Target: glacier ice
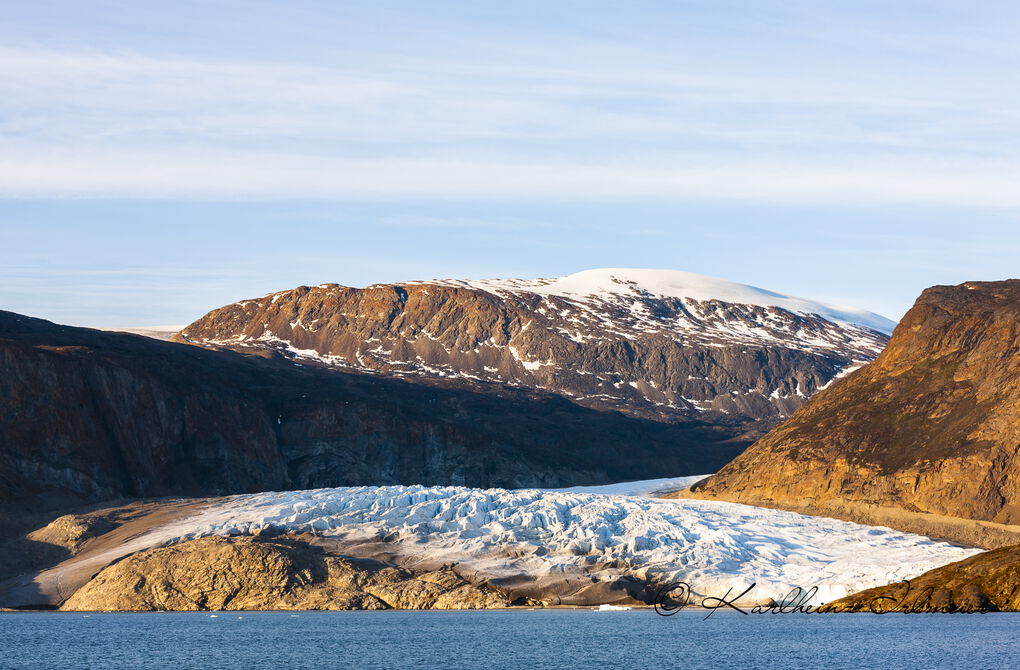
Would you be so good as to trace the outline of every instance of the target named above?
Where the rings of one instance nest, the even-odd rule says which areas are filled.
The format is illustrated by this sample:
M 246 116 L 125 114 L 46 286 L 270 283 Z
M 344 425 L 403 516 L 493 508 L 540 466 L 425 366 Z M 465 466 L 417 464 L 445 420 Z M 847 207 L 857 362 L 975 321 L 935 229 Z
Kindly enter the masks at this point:
M 380 555 L 411 568 L 455 564 L 461 573 L 480 579 L 526 575 L 535 579 L 574 575 L 625 576 L 656 582 L 684 580 L 699 593 L 715 594 L 757 583 L 756 594 L 779 598 L 795 587 L 818 587 L 815 605 L 852 592 L 911 577 L 980 552 L 913 534 L 830 519 L 718 501 L 660 499 L 585 491 L 482 489 L 414 486 L 349 487 L 239 495 L 214 500 L 199 514 L 158 530 L 160 541 L 176 541 L 208 535 L 234 535 L 273 531 L 310 533 L 342 542 L 352 555 Z M 627 494 L 643 490 L 640 482 L 617 488 Z M 644 485 L 643 491 L 655 490 L 657 485 Z

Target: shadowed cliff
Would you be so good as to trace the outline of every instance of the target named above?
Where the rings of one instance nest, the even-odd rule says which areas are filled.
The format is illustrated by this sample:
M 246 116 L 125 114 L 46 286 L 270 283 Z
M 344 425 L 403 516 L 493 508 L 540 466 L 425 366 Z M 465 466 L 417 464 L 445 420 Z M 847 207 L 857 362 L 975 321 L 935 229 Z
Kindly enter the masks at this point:
M 560 397 L 496 384 L 480 385 L 464 390 L 299 365 L 272 352 L 245 354 L 153 340 L 139 336 L 70 327 L 0 311 L 0 522 L 10 522 L 25 514 L 103 500 L 180 494 L 197 495 L 364 484 L 413 483 L 511 487 L 572 485 L 712 472 L 747 445 L 730 439 L 730 433 L 697 421 L 666 424 L 581 407 Z

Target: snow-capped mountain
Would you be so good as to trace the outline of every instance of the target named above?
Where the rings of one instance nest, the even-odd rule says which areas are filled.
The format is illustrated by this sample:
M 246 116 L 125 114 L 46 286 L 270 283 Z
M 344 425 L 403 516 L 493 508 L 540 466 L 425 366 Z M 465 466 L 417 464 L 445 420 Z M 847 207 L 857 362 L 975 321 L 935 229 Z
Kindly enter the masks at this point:
M 176 340 L 235 349 L 270 348 L 284 352 L 295 360 L 398 376 L 514 385 L 554 392 L 582 405 L 666 421 L 695 418 L 715 422 L 765 422 L 766 427 L 789 415 L 807 397 L 849 368 L 874 358 L 884 347 L 894 323 L 874 313 L 806 300 L 716 278 L 670 270 L 601 269 L 582 272 L 557 279 L 511 280 L 431 280 L 353 288 L 330 283 L 284 291 L 218 308 L 182 330 Z

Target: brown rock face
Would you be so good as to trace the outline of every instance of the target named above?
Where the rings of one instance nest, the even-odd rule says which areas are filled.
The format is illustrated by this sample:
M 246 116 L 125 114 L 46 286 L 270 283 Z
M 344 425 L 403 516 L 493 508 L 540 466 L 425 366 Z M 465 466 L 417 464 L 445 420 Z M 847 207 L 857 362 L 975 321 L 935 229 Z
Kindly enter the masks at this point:
M 62 548 L 70 555 L 75 555 L 88 541 L 108 532 L 114 528 L 115 524 L 109 520 L 100 516 L 84 514 L 70 514 L 61 516 L 54 520 L 44 527 L 30 533 L 26 537 L 29 541 L 56 546 Z
M 299 365 L 273 352 L 240 353 L 165 342 L 137 336 L 68 327 L 0 311 L 0 528 L 15 529 L 41 510 L 68 508 L 103 500 L 174 495 L 204 495 L 356 485 L 413 484 L 519 488 L 531 486 L 557 487 L 711 472 L 747 446 L 726 430 L 695 420 L 667 424 L 582 407 L 556 395 L 488 384 L 462 388 L 444 388 L 374 375 Z
M 731 434 L 760 434 L 793 412 L 805 399 L 850 364 L 874 358 L 888 339 L 881 332 L 777 307 L 655 294 L 622 271 L 591 271 L 570 277 L 609 285 L 598 293 L 556 292 L 563 280 L 435 281 L 353 288 L 332 284 L 298 288 L 218 308 L 182 330 L 174 340 L 243 351 L 273 349 L 306 363 L 365 370 L 395 376 L 433 379 L 443 384 L 485 382 L 540 389 L 561 395 L 583 406 L 666 422 L 696 419 L 727 427 Z
M 506 596 L 488 587 L 471 585 L 450 569 L 418 573 L 372 561 L 333 556 L 302 541 L 284 538 L 236 537 L 231 538 L 209 537 L 140 552 L 109 566 L 67 600 L 60 609 L 81 611 L 152 610 L 187 611 L 233 610 L 455 609 L 501 608 L 511 605 Z
M 936 534 L 991 547 L 1015 541 L 1020 521 L 1020 280 L 933 287 L 925 291 L 897 327 L 889 344 L 878 359 L 819 393 L 787 421 L 697 488 L 696 495 L 824 514 Z M 969 531 L 952 520 L 976 520 Z
M 827 604 L 823 611 L 836 612 L 937 612 L 1020 611 L 1020 545 L 994 550 L 932 570 L 906 583 L 897 583 L 860 592 Z

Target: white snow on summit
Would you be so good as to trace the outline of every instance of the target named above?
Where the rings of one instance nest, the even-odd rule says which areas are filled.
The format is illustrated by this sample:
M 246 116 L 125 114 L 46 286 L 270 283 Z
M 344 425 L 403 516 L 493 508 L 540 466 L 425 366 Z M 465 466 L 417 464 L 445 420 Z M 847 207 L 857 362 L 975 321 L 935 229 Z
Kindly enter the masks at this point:
M 162 529 L 160 540 L 179 540 L 211 535 L 249 534 L 268 529 L 311 533 L 340 540 L 350 554 L 383 555 L 408 567 L 431 567 L 453 563 L 461 574 L 484 578 L 512 577 L 524 574 L 536 579 L 613 578 L 620 576 L 666 581 L 685 580 L 700 594 L 718 595 L 733 587 L 738 593 L 755 581 L 758 598 L 781 597 L 795 586 L 820 588 L 814 602 L 825 602 L 848 593 L 915 576 L 939 566 L 980 553 L 918 535 L 794 513 L 715 501 L 650 499 L 644 497 L 536 490 L 475 489 L 459 487 L 386 486 L 339 488 L 232 496 L 218 500 L 200 514 Z
M 140 335 L 160 340 L 167 340 L 176 333 L 186 327 L 186 324 L 182 325 L 142 326 L 133 327 L 109 328 L 102 328 L 101 330 L 113 332 L 121 332 Z
M 495 293 L 531 292 L 535 294 L 580 297 L 646 294 L 651 296 L 687 299 L 702 301 L 715 300 L 728 303 L 782 308 L 800 314 L 816 314 L 832 322 L 862 326 L 890 335 L 896 323 L 883 316 L 857 308 L 828 304 L 787 295 L 748 285 L 699 274 L 675 270 L 608 268 L 587 270 L 556 279 L 534 279 L 436 280 L 422 283 L 440 283 L 473 288 Z

